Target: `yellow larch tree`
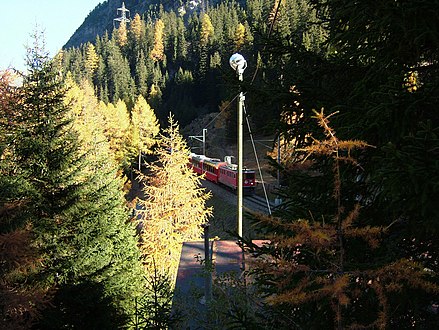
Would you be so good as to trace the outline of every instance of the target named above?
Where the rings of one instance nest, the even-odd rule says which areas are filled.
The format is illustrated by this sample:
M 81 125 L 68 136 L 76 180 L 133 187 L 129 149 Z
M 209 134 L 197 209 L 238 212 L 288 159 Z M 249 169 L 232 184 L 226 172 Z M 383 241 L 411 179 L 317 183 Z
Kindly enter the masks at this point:
M 179 131 L 179 126 L 171 114 L 168 119 L 169 125 L 160 135 L 156 153 L 158 160 L 152 164 L 148 164 L 149 175 L 140 175 L 141 181 L 145 183 L 144 193 L 147 198 L 139 203 L 144 207 L 141 213 L 140 226 L 142 227 L 140 243 L 144 264 L 147 272 L 154 272 L 154 268 L 160 273 L 175 278 L 181 250 L 182 242 L 201 239 L 202 231 L 201 225 L 207 222 L 213 210 L 205 205 L 210 195 L 205 189 L 200 187 L 200 178 L 187 166 L 189 150 Z
M 154 45 L 152 51 L 151 50 L 150 56 L 155 62 L 160 61 L 164 59 L 164 24 L 162 20 L 158 19 L 155 25 L 154 30 Z
M 126 22 L 121 20 L 119 28 L 117 28 L 114 32 L 115 39 L 118 45 L 122 48 L 126 46 L 128 41 L 127 33 L 127 29 Z
M 104 102 L 100 102 L 99 105 L 100 118 L 102 118 L 105 126 L 104 133 L 110 144 L 110 149 L 116 162 L 122 167 L 126 164 L 128 156 L 128 148 L 129 134 L 130 120 L 126 105 L 123 101 L 119 100 L 114 106 L 112 103 L 105 104 Z
M 141 39 L 142 35 L 144 32 L 144 28 L 142 20 L 139 14 L 137 13 L 136 13 L 130 25 L 130 32 L 134 38 L 134 40 L 138 43 Z
M 211 40 L 214 34 L 214 28 L 209 15 L 205 13 L 205 14 L 202 15 L 201 21 L 200 42 L 201 46 L 206 46 Z
M 241 23 L 239 23 L 236 28 L 235 31 L 234 39 L 235 49 L 237 51 L 241 49 L 245 42 L 245 37 L 246 31 L 245 26 Z
M 130 128 L 131 132 L 131 139 L 130 143 L 132 152 L 131 153 L 132 155 L 139 154 L 139 171 L 141 164 L 141 154 L 151 154 L 151 148 L 156 142 L 156 137 L 159 132 L 159 125 L 153 109 L 152 109 L 143 96 L 139 96 L 131 113 L 131 124 Z
M 102 119 L 99 102 L 95 95 L 93 87 L 89 82 L 85 80 L 79 85 L 75 83 L 71 75 L 69 73 L 65 81 L 68 88 L 64 102 L 70 109 L 69 115 L 73 122 L 73 126 L 78 135 L 80 142 L 80 146 L 83 152 L 90 154 L 90 157 L 99 158 L 113 158 L 109 148 L 109 141 L 103 132 L 107 129 Z

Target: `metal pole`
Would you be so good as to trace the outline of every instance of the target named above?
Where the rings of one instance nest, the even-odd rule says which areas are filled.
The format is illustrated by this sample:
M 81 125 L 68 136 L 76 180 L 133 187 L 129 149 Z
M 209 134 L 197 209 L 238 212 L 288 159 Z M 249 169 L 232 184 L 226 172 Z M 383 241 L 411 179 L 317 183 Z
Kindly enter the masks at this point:
M 237 214 L 238 218 L 237 220 L 238 224 L 238 234 L 241 238 L 243 235 L 242 223 L 243 217 L 243 105 L 245 98 L 242 90 L 239 95 L 238 104 L 238 170 L 237 193 L 237 204 L 238 210 Z M 242 73 L 239 73 L 239 80 L 241 81 L 243 80 Z
M 245 97 L 242 91 L 242 85 L 241 88 L 240 94 L 239 94 L 237 114 L 238 118 L 238 167 L 237 171 L 238 176 L 237 181 L 237 222 L 237 231 L 239 236 L 242 237 L 243 235 L 242 227 L 243 209 L 243 110 Z M 238 76 L 238 79 L 241 83 L 243 80 L 243 73 L 247 66 L 247 62 L 241 54 L 235 53 L 230 57 L 229 63 L 233 70 L 235 70 Z
M 212 267 L 209 242 L 209 224 L 207 223 L 201 226 L 204 228 L 204 241 L 205 263 L 206 270 L 205 287 L 205 294 L 206 304 L 208 304 L 212 299 Z
M 202 140 L 203 138 L 203 155 L 206 155 L 206 133 L 207 129 L 205 127 L 203 130 Z

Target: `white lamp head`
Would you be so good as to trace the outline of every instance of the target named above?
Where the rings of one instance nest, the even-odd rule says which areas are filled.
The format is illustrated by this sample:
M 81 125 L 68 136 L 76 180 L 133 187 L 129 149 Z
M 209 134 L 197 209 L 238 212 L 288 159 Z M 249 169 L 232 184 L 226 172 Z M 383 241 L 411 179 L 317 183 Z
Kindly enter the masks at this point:
M 237 72 L 238 75 L 242 75 L 247 66 L 247 62 L 246 61 L 242 55 L 238 53 L 234 53 L 230 58 L 229 63 L 232 69 Z

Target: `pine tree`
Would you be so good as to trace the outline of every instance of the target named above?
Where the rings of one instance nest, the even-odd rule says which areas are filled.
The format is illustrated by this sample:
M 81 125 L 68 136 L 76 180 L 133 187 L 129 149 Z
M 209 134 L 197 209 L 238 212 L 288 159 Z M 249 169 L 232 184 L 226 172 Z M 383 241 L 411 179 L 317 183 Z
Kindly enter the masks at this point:
M 11 132 L 14 136 L 13 154 L 16 174 L 23 178 L 26 188 L 20 192 L 18 199 L 24 201 L 15 210 L 17 218 L 24 222 L 21 242 L 38 256 L 38 264 L 29 272 L 27 267 L 32 264 L 32 259 L 21 268 L 15 268 L 15 289 L 25 283 L 43 289 L 38 294 L 51 304 L 42 315 L 37 315 L 34 320 L 40 318 L 37 328 L 83 327 L 116 328 L 124 324 L 132 312 L 134 298 L 143 284 L 142 272 L 132 226 L 127 223 L 128 215 L 125 208 L 121 185 L 114 163 L 96 153 L 82 154 L 77 133 L 72 126 L 72 116 L 68 115 L 69 108 L 64 103 L 66 89 L 58 70 L 49 58 L 40 35 L 36 33 L 34 46 L 28 50 L 28 72 L 20 89 L 20 100 L 14 109 L 19 116 Z M 32 303 L 40 303 L 33 310 L 44 308 L 40 298 L 34 298 Z M 29 310 L 27 306 L 22 306 L 24 310 Z M 101 312 L 94 314 L 93 309 Z
M 140 246 L 142 252 L 144 264 L 149 274 L 154 274 L 155 266 L 159 274 L 164 274 L 174 278 L 177 269 L 180 253 L 181 245 L 184 241 L 200 239 L 202 232 L 201 225 L 206 222 L 211 213 L 211 209 L 206 207 L 205 203 L 209 196 L 200 186 L 200 178 L 187 167 L 189 151 L 185 142 L 179 132 L 179 127 L 171 114 L 168 119 L 169 125 L 160 136 L 156 153 L 159 160 L 147 166 L 149 171 L 147 176 L 141 174 L 140 179 L 146 183 L 144 190 L 147 199 L 141 202 L 143 209 L 140 222 L 142 226 Z

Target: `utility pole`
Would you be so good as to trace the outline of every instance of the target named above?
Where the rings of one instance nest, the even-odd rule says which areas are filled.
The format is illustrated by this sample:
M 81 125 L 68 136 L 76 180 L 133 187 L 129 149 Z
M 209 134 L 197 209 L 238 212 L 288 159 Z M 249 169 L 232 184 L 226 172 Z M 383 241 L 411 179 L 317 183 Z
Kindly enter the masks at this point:
M 127 9 L 126 8 L 124 2 L 122 2 L 122 7 L 118 8 L 117 11 L 117 15 L 119 15 L 121 16 L 114 19 L 113 20 L 114 27 L 117 24 L 114 22 L 123 22 L 127 23 L 130 22 L 129 15 L 130 17 L 130 11 Z
M 197 141 L 202 142 L 202 147 L 203 153 L 201 154 L 206 155 L 206 135 L 207 129 L 205 128 L 203 128 L 202 132 L 202 136 L 189 136 L 189 138 L 194 139 Z
M 237 111 L 238 121 L 238 169 L 237 194 L 237 231 L 239 236 L 242 237 L 243 235 L 242 225 L 243 213 L 243 106 L 245 99 L 244 94 L 241 87 L 240 93 L 238 99 L 238 107 Z M 239 81 L 242 82 L 243 80 L 243 73 L 247 66 L 247 63 L 243 56 L 235 52 L 231 57 L 229 61 L 230 65 L 236 72 Z

